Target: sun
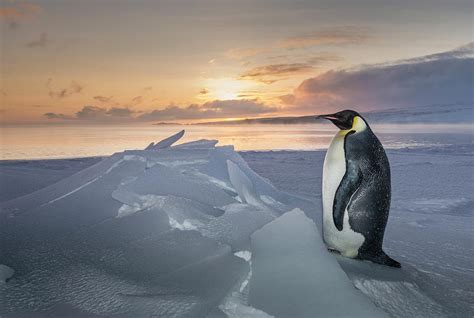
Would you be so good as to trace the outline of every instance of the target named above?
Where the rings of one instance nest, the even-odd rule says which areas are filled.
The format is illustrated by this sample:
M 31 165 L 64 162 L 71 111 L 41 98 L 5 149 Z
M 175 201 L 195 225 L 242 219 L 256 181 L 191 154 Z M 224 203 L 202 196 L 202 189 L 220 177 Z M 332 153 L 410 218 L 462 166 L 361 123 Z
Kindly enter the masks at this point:
M 217 91 L 215 94 L 216 98 L 220 100 L 231 100 L 236 99 L 238 98 L 238 94 L 235 92 L 230 91 L 226 91 L 222 90 L 223 91 Z
M 206 85 L 209 90 L 209 97 L 213 99 L 226 100 L 233 100 L 242 98 L 241 92 L 249 88 L 247 86 L 243 81 L 241 81 L 231 78 L 219 78 L 217 79 L 208 79 Z

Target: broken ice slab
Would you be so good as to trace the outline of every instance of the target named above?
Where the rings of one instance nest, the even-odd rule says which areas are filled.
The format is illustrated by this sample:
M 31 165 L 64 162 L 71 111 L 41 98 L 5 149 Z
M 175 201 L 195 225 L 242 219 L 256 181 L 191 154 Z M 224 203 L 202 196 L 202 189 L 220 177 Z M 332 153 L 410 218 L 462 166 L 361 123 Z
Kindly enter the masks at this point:
M 236 204 L 238 203 L 225 206 L 225 213 L 220 217 L 212 219 L 209 223 L 205 224 L 197 230 L 205 236 L 216 240 L 216 241 L 230 245 L 234 251 L 247 247 L 249 243 L 250 236 L 253 232 L 274 219 L 271 211 L 263 208 L 251 206 L 244 204 Z
M 386 313 L 377 307 L 365 296 L 354 287 L 333 256 L 329 254 L 314 223 L 300 210 L 294 209 L 264 226 L 252 235 L 252 277 L 250 281 L 249 304 L 254 307 L 262 310 L 271 315 L 279 317 L 387 317 Z
M 187 177 L 178 171 L 160 164 L 156 164 L 144 172 L 135 180 L 119 186 L 114 194 L 114 198 L 122 201 L 120 194 L 125 192 L 137 194 L 141 195 L 150 194 L 163 196 L 170 195 L 181 197 L 199 202 L 205 204 L 217 207 L 223 206 L 235 202 L 235 200 L 220 188 L 213 184 L 207 183 L 202 183 Z
M 151 144 L 144 150 L 156 150 L 168 148 L 178 141 L 178 140 L 182 138 L 186 130 L 182 130 L 176 134 L 164 139 L 160 141 L 155 144 Z
M 213 140 L 201 139 L 199 140 L 198 140 L 174 146 L 173 148 L 176 150 L 177 149 L 210 149 L 215 147 L 215 146 L 218 142 L 218 140 Z
M 152 151 L 125 151 L 106 158 L 97 164 L 38 191 L 0 205 L 0 261 L 15 270 L 15 275 L 0 287 L 0 315 L 32 316 L 43 313 L 59 316 L 62 311 L 81 312 L 93 315 L 137 317 L 146 316 L 204 317 L 209 311 L 218 306 L 231 288 L 248 273 L 248 264 L 233 255 L 233 251 L 249 245 L 249 236 L 257 229 L 294 206 L 283 203 L 290 197 L 277 190 L 251 170 L 232 148 L 214 148 L 215 141 L 200 141 L 194 143 Z M 231 182 L 228 173 L 228 159 L 234 164 L 239 176 Z M 236 188 L 247 202 L 262 200 L 258 206 L 243 203 Z

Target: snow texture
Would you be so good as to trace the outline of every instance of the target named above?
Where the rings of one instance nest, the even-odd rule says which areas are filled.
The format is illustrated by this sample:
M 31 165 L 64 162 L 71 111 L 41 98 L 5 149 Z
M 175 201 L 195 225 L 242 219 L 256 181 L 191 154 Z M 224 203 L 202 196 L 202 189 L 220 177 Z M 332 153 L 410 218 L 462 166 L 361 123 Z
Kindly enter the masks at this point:
M 14 275 L 14 270 L 6 265 L 0 264 L 0 283 L 6 283 L 6 281 Z

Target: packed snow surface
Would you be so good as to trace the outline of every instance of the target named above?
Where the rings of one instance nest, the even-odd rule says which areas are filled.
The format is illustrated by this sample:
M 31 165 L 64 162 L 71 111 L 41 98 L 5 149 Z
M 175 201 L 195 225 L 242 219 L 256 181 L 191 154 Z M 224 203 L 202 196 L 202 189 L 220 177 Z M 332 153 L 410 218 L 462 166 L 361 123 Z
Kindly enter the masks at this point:
M 14 272 L 15 271 L 11 268 L 5 265 L 0 264 L 0 283 L 6 283 L 7 280 L 13 276 Z
M 393 180 L 392 206 L 384 247 L 390 255 L 403 263 L 401 270 L 345 258 L 325 251 L 320 234 L 321 206 L 320 198 L 321 175 L 324 152 L 297 152 L 293 151 L 236 153 L 232 147 L 216 147 L 217 141 L 203 140 L 172 146 L 179 138 L 179 133 L 165 142 L 153 144 L 146 150 L 121 152 L 101 160 L 97 158 L 5 163 L 0 166 L 1 176 L 8 176 L 10 190 L 2 199 L 0 217 L 0 262 L 3 281 L 0 285 L 0 316 L 5 317 L 42 316 L 209 317 L 285 317 L 281 314 L 290 307 L 288 300 L 297 305 L 291 317 L 317 316 L 339 310 L 358 312 L 366 310 L 364 316 L 420 317 L 469 317 L 473 315 L 473 206 L 472 144 L 443 144 L 442 139 L 433 146 L 388 150 Z M 291 291 L 286 303 L 278 284 Z M 329 297 L 331 290 L 339 292 L 333 298 Z

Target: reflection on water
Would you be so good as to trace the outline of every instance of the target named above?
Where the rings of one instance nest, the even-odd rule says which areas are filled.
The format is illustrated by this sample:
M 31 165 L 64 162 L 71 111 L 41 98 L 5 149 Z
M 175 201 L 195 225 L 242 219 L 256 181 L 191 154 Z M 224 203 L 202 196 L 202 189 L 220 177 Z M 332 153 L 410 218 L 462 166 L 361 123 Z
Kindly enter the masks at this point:
M 226 126 L 113 126 L 48 126 L 0 127 L 0 144 L 1 150 L 0 159 L 28 159 L 51 158 L 65 158 L 109 155 L 115 152 L 127 149 L 144 149 L 151 141 L 157 141 L 177 132 L 182 129 L 186 129 L 186 134 L 180 142 L 184 142 L 198 139 L 219 139 L 219 145 L 234 145 L 237 150 L 279 150 L 283 149 L 300 150 L 307 150 L 326 149 L 337 129 L 331 125 L 315 125 L 248 125 Z M 446 126 L 410 125 L 397 126 L 391 125 L 381 125 L 372 127 L 387 148 L 426 147 L 443 146 L 458 142 L 460 138 L 465 143 L 472 143 L 471 129 L 465 129 L 459 134 L 445 134 L 455 128 Z

